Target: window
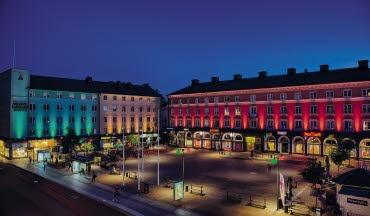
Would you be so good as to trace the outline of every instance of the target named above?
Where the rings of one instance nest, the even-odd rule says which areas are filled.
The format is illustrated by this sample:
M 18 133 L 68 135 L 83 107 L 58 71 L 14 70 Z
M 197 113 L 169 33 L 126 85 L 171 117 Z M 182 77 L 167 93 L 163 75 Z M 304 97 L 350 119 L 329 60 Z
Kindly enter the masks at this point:
M 86 106 L 84 105 L 81 106 L 81 111 L 86 111 Z
M 280 113 L 283 114 L 287 114 L 287 107 L 285 106 L 281 106 L 280 109 Z
M 333 98 L 334 96 L 334 91 L 326 91 L 326 98 Z
M 113 122 L 117 122 L 117 117 L 113 117 Z
M 97 129 L 95 128 L 93 128 L 92 131 L 93 134 L 96 134 L 97 133 Z
M 69 123 L 74 123 L 74 117 L 69 117 Z
M 35 130 L 30 130 L 29 132 L 29 136 L 35 136 Z
M 362 107 L 363 113 L 370 113 L 370 104 L 363 104 Z
M 108 99 L 107 95 L 104 95 L 103 98 L 103 100 L 107 100 Z
M 190 108 L 187 108 L 186 111 L 186 115 L 191 115 L 191 111 Z
M 97 111 L 97 106 L 95 105 L 92 106 L 92 111 Z
M 170 115 L 174 115 L 174 109 L 171 109 L 170 111 Z M 133 108 L 132 106 L 131 108 Z M 131 111 L 132 111 L 132 110 L 131 109 Z
M 81 134 L 86 134 L 86 129 L 84 128 L 81 129 Z
M 140 97 L 139 100 L 139 102 L 142 102 L 143 100 L 144 99 Z
M 44 104 L 44 111 L 49 111 L 50 107 L 49 104 Z
M 283 129 L 287 129 L 288 127 L 288 121 L 286 120 L 281 120 L 280 123 L 280 128 Z
M 214 119 L 214 123 L 213 127 L 218 128 L 220 127 L 220 124 L 219 119 Z
M 363 89 L 362 94 L 362 96 L 370 96 L 370 89 Z
M 200 119 L 195 119 L 195 127 L 200 127 Z
M 50 96 L 50 92 L 43 92 L 43 97 L 45 98 L 49 98 Z
M 267 114 L 271 114 L 269 115 L 273 114 L 273 108 L 274 107 L 271 106 L 267 107 Z
M 135 107 L 131 107 L 131 112 L 134 112 L 135 111 Z M 172 109 L 173 110 L 173 109 Z M 172 112 L 171 113 L 172 113 Z M 173 115 L 173 114 L 172 114 Z
M 214 103 L 218 103 L 219 102 L 219 98 L 218 97 L 214 97 Z
M 219 109 L 220 108 L 216 107 L 214 109 L 214 115 L 219 115 Z
M 302 129 L 302 120 L 295 120 L 295 129 Z
M 133 97 L 131 97 L 131 101 L 134 102 L 135 100 L 135 98 Z
M 36 117 L 29 117 L 29 122 L 30 124 L 34 124 L 36 119 L 34 118 Z
M 150 117 L 147 117 L 147 122 L 150 122 Z
M 75 97 L 74 93 L 69 93 L 69 97 L 70 99 L 74 99 Z
M 255 106 L 251 106 L 250 109 L 250 114 L 256 115 L 257 113 L 257 107 Z
M 198 104 L 200 100 L 198 99 L 200 98 L 195 98 L 195 103 L 197 103 Z
M 92 117 L 92 122 L 95 123 L 97 122 L 97 117 Z
M 268 121 L 267 119 L 266 125 L 266 129 L 273 129 L 273 120 L 269 119 Z
M 309 94 L 309 98 L 312 99 L 316 99 L 317 97 L 317 93 L 315 92 L 310 92 Z
M 187 104 L 190 104 L 191 100 L 190 102 L 190 98 L 189 97 L 186 101 Z
M 334 106 L 332 105 L 327 105 L 326 108 L 326 113 L 329 114 L 334 114 Z
M 250 123 L 250 128 L 257 128 L 257 121 L 255 120 L 251 120 Z
M 35 91 L 29 91 L 29 97 L 35 97 L 36 95 Z
M 241 119 L 237 118 L 235 121 L 235 128 L 241 128 Z
M 190 119 L 186 119 L 186 127 L 191 127 L 191 120 Z
M 178 115 L 182 115 L 182 109 L 178 109 Z M 149 108 L 149 110 L 150 110 L 150 109 Z
M 150 103 L 151 102 L 151 98 L 147 98 L 147 102 Z M 182 104 L 182 99 L 179 99 L 179 104 Z
M 122 96 L 122 101 L 126 101 L 126 97 L 124 96 Z
M 86 100 L 86 94 L 81 94 L 81 100 Z
M 363 123 L 363 130 L 366 131 L 370 131 L 370 120 L 364 120 Z
M 93 94 L 95 95 L 92 95 L 92 100 L 97 100 L 97 95 Z
M 352 90 L 348 89 L 347 90 L 343 90 L 343 96 L 346 97 L 352 97 Z
M 241 108 L 239 107 L 235 107 L 235 115 L 241 115 Z
M 113 96 L 113 100 L 116 101 L 117 100 L 117 96 Z
M 43 129 L 43 136 L 49 136 L 49 130 L 45 129 L 44 131 Z
M 29 110 L 32 110 L 30 111 L 35 110 L 36 110 L 36 104 L 29 104 Z
M 122 122 L 126 122 L 126 117 L 122 117 Z
M 81 123 L 86 123 L 86 117 L 81 117 Z
M 345 104 L 344 107 L 344 113 L 347 114 L 351 114 L 352 112 L 352 105 L 350 104 Z
M 112 106 L 113 111 L 117 112 L 115 111 L 117 111 L 117 106 L 115 105 Z
M 334 130 L 334 125 L 335 121 L 333 120 L 326 120 L 326 129 L 329 130 Z
M 295 106 L 295 114 L 302 114 L 302 107 L 300 106 Z
M 295 100 L 299 100 L 303 98 L 302 97 L 301 92 L 296 92 L 294 95 Z
M 151 111 L 150 107 L 147 107 L 147 112 L 150 112 Z
M 131 117 L 131 122 L 135 122 L 135 117 Z
M 204 101 L 205 103 L 209 103 L 209 98 L 205 98 Z
M 183 125 L 183 119 L 179 118 L 178 121 L 178 126 L 182 127 Z
M 310 108 L 310 114 L 317 114 L 317 106 L 315 105 L 311 105 Z
M 281 93 L 280 96 L 280 100 L 287 100 L 287 94 L 285 93 Z
M 224 110 L 224 115 L 229 115 L 230 114 L 229 107 L 225 107 Z
M 210 123 L 208 118 L 205 118 L 204 123 L 204 127 L 209 127 L 209 123 Z
M 57 136 L 62 136 L 63 134 L 62 129 L 57 129 Z
M 235 102 L 240 102 L 240 96 L 235 96 Z
M 103 117 L 103 122 L 105 122 L 106 123 L 108 118 L 107 117 Z
M 200 115 L 200 110 L 201 109 L 197 108 L 195 110 L 195 115 Z
M 58 124 L 62 123 L 62 117 L 57 117 L 57 122 Z
M 205 115 L 209 115 L 209 108 L 208 107 L 204 109 L 204 113 Z
M 74 111 L 74 105 L 69 105 L 69 111 Z
M 230 127 L 230 119 L 226 118 L 224 121 L 224 127 Z
M 57 98 L 62 98 L 63 96 L 63 94 L 61 92 L 57 92 Z
M 256 101 L 256 95 L 250 95 L 250 101 Z
M 139 112 L 142 112 L 143 110 L 143 108 L 141 107 L 139 107 Z
M 267 100 L 269 101 L 273 100 L 273 94 L 267 94 Z
M 126 107 L 123 106 L 122 108 L 122 112 L 126 112 Z
M 318 124 L 317 120 L 312 120 L 308 121 L 310 122 L 310 129 L 314 130 L 317 129 L 318 129 Z
M 229 102 L 230 100 L 228 96 L 224 97 L 224 102 Z
M 108 111 L 108 107 L 107 106 L 103 106 L 103 111 Z
M 352 130 L 353 126 L 352 128 L 352 120 L 344 120 L 344 130 L 348 130 L 346 131 Z
M 49 117 L 44 117 L 43 119 L 43 123 L 49 123 L 50 121 Z

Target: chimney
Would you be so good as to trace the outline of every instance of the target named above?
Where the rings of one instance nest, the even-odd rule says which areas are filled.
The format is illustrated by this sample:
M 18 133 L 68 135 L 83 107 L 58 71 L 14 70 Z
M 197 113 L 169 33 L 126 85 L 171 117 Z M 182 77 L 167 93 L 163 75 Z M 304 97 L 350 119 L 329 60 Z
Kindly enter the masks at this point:
M 265 78 L 267 76 L 267 72 L 265 71 L 261 71 L 257 73 L 259 73 L 259 78 Z
M 198 85 L 199 84 L 199 80 L 197 79 L 193 79 L 192 82 L 193 87 L 194 85 Z
M 211 77 L 211 81 L 212 83 L 216 83 L 219 82 L 219 77 Z
M 329 65 L 325 64 L 327 65 L 320 65 L 320 72 L 328 72 L 329 70 Z
M 92 77 L 88 76 L 85 78 L 85 82 L 88 84 L 91 84 L 92 82 Z
M 369 60 L 360 60 L 359 62 L 358 60 L 358 65 L 359 69 L 369 69 L 369 64 L 368 66 Z
M 240 74 L 234 74 L 236 75 L 232 75 L 234 76 L 234 80 L 241 80 L 242 79 L 242 75 Z
M 296 69 L 294 68 L 288 68 L 287 71 L 287 75 L 292 76 L 296 74 Z

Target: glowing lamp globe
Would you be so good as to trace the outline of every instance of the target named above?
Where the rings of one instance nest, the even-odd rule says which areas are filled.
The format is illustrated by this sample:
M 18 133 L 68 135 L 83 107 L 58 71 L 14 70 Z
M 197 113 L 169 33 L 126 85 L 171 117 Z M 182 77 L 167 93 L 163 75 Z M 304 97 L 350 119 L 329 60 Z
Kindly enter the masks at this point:
M 186 151 L 186 152 L 190 152 L 190 151 L 189 147 Z
M 284 156 L 279 156 L 279 160 L 284 160 L 285 159 Z
M 129 142 L 126 144 L 129 146 L 131 146 L 131 143 Z
M 272 165 L 273 164 L 276 164 L 277 162 L 277 158 L 276 160 L 275 158 L 271 160 Z
M 180 150 L 178 150 L 174 153 L 178 154 L 181 154 Z

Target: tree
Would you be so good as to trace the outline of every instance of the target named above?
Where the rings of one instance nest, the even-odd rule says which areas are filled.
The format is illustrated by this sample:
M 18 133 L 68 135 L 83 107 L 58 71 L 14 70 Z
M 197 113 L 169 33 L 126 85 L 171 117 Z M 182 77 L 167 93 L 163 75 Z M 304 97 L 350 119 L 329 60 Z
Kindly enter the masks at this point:
M 339 149 L 347 152 L 348 153 L 349 167 L 350 165 L 350 160 L 351 152 L 354 148 L 355 150 L 356 145 L 354 141 L 349 139 L 344 139 L 339 145 L 338 147 Z
M 136 147 L 137 146 L 139 142 L 138 135 L 136 134 L 133 134 L 125 136 L 125 142 L 130 143 L 131 143 L 132 148 L 133 147 Z
M 350 159 L 351 152 L 355 147 L 355 143 L 351 140 L 344 140 L 338 144 L 336 150 L 331 152 L 330 155 L 330 157 L 333 163 L 337 166 L 338 170 L 338 176 L 339 174 L 339 170 L 340 166 L 342 166 L 344 161 Z
M 300 172 L 300 176 L 301 174 L 305 180 L 315 185 L 317 181 L 323 178 L 324 178 L 325 170 L 320 161 L 318 163 L 316 158 L 308 158 L 306 162 L 306 166 L 308 166 Z
M 72 155 L 72 149 L 73 149 L 80 144 L 79 142 L 80 140 L 78 136 L 76 134 L 74 129 L 69 127 L 67 127 L 68 132 L 62 141 L 61 145 L 63 146 L 63 153 L 71 153 Z

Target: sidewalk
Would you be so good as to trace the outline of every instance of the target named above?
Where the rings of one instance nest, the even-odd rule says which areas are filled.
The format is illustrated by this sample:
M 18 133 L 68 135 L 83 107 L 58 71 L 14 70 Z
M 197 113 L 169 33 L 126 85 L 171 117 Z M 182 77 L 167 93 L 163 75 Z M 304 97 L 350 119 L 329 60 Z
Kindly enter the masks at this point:
M 41 163 L 30 164 L 23 160 L 14 160 L 9 162 L 21 168 L 53 181 L 78 192 L 105 204 L 128 214 L 137 216 L 148 215 L 152 216 L 159 215 L 157 216 L 168 215 L 198 215 L 187 210 L 156 201 L 136 196 L 125 192 L 121 192 L 120 199 L 118 202 L 112 202 L 113 194 L 113 188 L 99 183 L 91 183 L 90 177 L 60 170 L 49 167 L 47 167 L 45 172 Z

